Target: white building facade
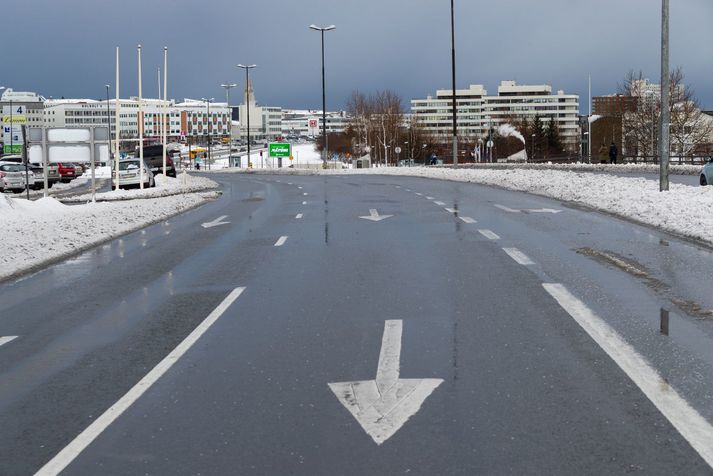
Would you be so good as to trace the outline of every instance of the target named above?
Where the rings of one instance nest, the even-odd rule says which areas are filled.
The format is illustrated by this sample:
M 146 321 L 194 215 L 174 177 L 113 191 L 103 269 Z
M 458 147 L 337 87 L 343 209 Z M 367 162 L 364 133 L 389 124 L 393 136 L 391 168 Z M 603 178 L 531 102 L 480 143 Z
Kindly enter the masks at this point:
M 284 109 L 282 112 L 282 135 L 288 137 L 308 137 L 315 138 L 322 134 L 322 110 L 298 110 Z M 327 133 L 340 133 L 344 132 L 348 125 L 348 119 L 346 113 L 342 111 L 336 112 L 327 112 L 326 117 Z
M 563 145 L 573 150 L 579 150 L 579 95 L 565 94 L 562 90 L 553 95 L 550 85 L 519 85 L 514 81 L 502 81 L 499 87 L 497 96 L 489 96 L 483 85 L 471 85 L 468 89 L 456 90 L 456 106 L 457 132 L 459 137 L 482 138 L 487 137 L 489 129 L 511 122 L 513 118 L 530 122 L 537 116 L 545 123 L 553 119 L 558 127 Z M 430 96 L 425 99 L 411 99 L 411 114 L 427 131 L 444 143 L 450 142 L 452 135 L 452 90 L 438 90 L 435 98 Z

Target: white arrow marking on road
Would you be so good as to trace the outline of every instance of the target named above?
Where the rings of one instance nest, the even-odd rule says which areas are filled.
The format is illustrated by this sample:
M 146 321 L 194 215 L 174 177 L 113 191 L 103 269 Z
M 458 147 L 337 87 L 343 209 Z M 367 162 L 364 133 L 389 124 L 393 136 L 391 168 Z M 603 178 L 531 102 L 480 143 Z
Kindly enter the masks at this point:
M 495 207 L 507 212 L 512 213 L 519 213 L 522 211 L 515 209 L 514 209 L 498 204 L 494 204 Z
M 19 336 L 0 336 L 0 346 L 10 342 L 18 337 Z
M 533 213 L 550 213 L 554 214 L 562 212 L 562 210 L 556 209 L 543 208 L 541 209 L 531 209 L 525 210 L 525 211 Z
M 394 215 L 379 215 L 378 211 L 375 209 L 370 209 L 369 212 L 370 212 L 370 216 L 360 216 L 359 218 L 376 222 L 392 217 Z
M 547 208 L 535 209 L 514 209 L 498 204 L 494 204 L 495 207 L 507 212 L 512 213 L 519 213 L 523 212 L 530 213 L 549 213 L 554 214 L 562 212 L 562 210 L 556 209 Z
M 334 383 L 328 383 L 329 387 L 342 404 L 355 418 L 369 436 L 370 436 L 378 446 L 395 434 L 406 422 L 410 417 L 417 413 L 428 396 L 442 383 L 443 379 L 399 379 L 402 329 L 402 320 L 386 320 L 385 324 L 377 371 L 375 380 Z
M 222 225 L 228 224 L 231 222 L 225 221 L 221 221 L 228 217 L 226 215 L 218 218 L 210 222 L 204 223 L 201 226 L 204 228 L 210 228 Z

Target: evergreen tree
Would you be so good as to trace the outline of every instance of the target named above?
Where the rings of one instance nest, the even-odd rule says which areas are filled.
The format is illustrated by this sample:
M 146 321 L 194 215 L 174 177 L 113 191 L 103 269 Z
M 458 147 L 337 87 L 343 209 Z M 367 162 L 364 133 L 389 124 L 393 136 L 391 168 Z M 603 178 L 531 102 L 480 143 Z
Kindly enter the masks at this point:
M 557 155 L 561 154 L 562 150 L 561 138 L 560 137 L 559 130 L 554 118 L 551 118 L 547 126 L 546 133 L 547 146 L 548 150 L 548 155 L 552 154 Z
M 544 156 L 543 152 L 543 147 L 546 138 L 545 129 L 539 115 L 536 115 L 532 122 L 531 131 L 530 135 L 534 134 L 534 147 L 533 158 L 541 158 Z

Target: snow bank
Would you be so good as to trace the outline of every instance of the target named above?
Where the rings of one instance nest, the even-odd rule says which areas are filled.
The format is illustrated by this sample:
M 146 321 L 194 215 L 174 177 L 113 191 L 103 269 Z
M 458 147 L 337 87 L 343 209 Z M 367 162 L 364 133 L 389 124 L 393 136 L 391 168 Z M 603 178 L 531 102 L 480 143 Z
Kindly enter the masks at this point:
M 161 221 L 201 204 L 214 197 L 215 193 L 203 194 L 192 193 L 156 199 L 145 199 L 114 203 L 98 203 L 68 206 L 52 198 L 43 198 L 36 201 L 30 201 L 0 196 L 0 219 L 3 225 L 4 250 L 0 255 L 0 280 L 67 257 L 121 235 L 141 228 L 155 222 Z
M 207 178 L 196 176 L 184 172 L 179 174 L 176 178 L 165 176 L 161 174 L 155 176 L 156 187 L 143 189 L 115 190 L 96 194 L 96 201 L 110 201 L 166 197 L 181 194 L 192 193 L 217 188 L 219 184 Z M 64 199 L 63 203 L 84 203 L 90 201 L 92 197 L 90 193 Z
M 669 192 L 659 192 L 659 181 L 633 177 L 621 177 L 604 174 L 581 173 L 569 171 L 521 169 L 457 169 L 417 167 L 411 168 L 396 168 L 364 169 L 351 170 L 346 173 L 367 173 L 383 175 L 404 175 L 474 183 L 497 186 L 512 190 L 527 192 L 583 205 L 645 224 L 682 236 L 695 239 L 713 245 L 713 214 L 709 211 L 713 205 L 713 187 L 692 187 L 687 185 L 671 184 Z

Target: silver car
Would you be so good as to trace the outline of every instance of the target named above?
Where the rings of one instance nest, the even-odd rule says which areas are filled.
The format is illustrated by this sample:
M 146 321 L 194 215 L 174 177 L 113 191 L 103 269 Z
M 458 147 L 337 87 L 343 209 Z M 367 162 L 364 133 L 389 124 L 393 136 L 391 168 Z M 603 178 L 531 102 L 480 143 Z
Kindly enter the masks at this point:
M 119 161 L 119 175 L 118 179 L 119 187 L 122 188 L 136 187 L 140 186 L 141 181 L 140 168 L 139 170 L 140 159 L 135 158 L 125 159 Z M 154 175 L 148 166 L 144 162 L 144 170 L 143 174 L 144 182 L 144 187 L 155 187 L 155 182 Z M 112 187 L 116 187 L 116 171 L 112 175 Z
M 709 185 L 713 185 L 713 157 L 711 157 L 708 162 L 704 167 L 701 173 L 700 178 L 700 183 L 702 186 Z
M 17 193 L 24 191 L 27 185 L 25 166 L 23 165 L 10 162 L 0 162 L 0 181 L 2 184 L 1 188 L 5 191 L 11 191 Z M 34 183 L 34 175 L 30 172 L 30 183 Z

